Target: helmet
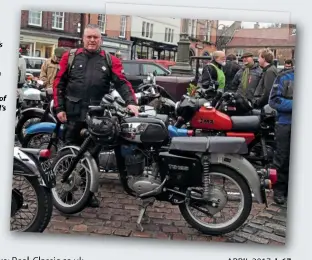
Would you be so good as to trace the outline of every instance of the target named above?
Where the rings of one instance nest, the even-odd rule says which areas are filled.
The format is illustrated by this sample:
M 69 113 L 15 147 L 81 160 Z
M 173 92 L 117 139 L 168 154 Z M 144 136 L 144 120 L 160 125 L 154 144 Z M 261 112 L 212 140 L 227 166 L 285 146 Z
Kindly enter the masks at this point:
M 92 113 L 88 112 L 90 113 L 87 113 L 86 122 L 88 126 L 88 130 L 92 137 L 95 142 L 104 145 L 115 145 L 117 141 L 119 134 L 119 125 L 118 120 L 116 117 L 112 116 L 108 113 L 105 115 L 99 115 Z

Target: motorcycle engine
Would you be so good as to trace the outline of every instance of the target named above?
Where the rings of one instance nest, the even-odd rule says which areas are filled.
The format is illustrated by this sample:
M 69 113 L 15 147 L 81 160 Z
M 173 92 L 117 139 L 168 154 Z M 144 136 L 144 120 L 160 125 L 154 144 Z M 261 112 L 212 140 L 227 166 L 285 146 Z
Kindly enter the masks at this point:
M 149 165 L 148 160 L 141 150 L 137 149 L 136 150 L 136 146 L 122 146 L 122 155 L 125 160 L 125 165 L 127 173 L 128 184 L 129 188 L 139 195 L 145 193 L 152 191 L 159 187 L 161 183 L 160 179 L 157 178 L 158 170 L 157 163 L 153 163 Z

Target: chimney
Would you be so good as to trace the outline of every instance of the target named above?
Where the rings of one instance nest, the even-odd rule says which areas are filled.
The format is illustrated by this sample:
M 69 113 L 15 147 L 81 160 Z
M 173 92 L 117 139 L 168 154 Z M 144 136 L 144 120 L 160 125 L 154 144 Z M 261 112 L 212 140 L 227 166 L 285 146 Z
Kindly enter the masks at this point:
M 254 24 L 254 28 L 257 29 L 261 28 L 260 27 L 259 22 L 258 22 Z

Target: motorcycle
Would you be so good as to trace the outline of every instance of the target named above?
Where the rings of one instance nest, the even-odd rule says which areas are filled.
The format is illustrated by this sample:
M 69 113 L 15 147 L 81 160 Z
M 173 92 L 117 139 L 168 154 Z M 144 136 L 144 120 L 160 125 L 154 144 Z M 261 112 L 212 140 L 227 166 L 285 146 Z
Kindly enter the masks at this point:
M 16 147 L 14 147 L 13 179 L 11 205 L 11 231 L 34 232 L 43 232 L 49 223 L 52 215 L 53 205 L 51 189 L 55 186 L 55 176 L 51 170 L 51 161 L 49 161 L 49 151 L 37 149 L 27 149 Z M 20 178 L 25 179 L 25 184 L 29 185 L 31 189 L 27 188 L 24 192 L 20 189 L 25 185 L 21 185 L 22 181 Z M 20 219 L 24 216 L 27 216 L 29 223 L 24 226 Z M 32 188 L 35 200 L 29 197 Z M 27 210 L 33 211 L 34 217 L 29 216 L 31 212 L 27 214 Z M 37 208 L 35 207 L 37 203 Z
M 268 105 L 261 110 L 255 110 L 247 105 L 237 113 L 234 93 L 223 93 L 219 92 L 208 102 L 206 97 L 192 97 L 185 95 L 182 97 L 181 101 L 176 104 L 176 114 L 178 118 L 175 126 L 179 128 L 183 126 L 192 131 L 193 136 L 215 136 L 242 137 L 246 140 L 249 150 L 248 155 L 245 157 L 254 164 L 262 166 L 270 164 L 273 159 L 275 144 L 274 139 L 275 111 L 271 109 Z M 244 115 L 239 116 L 236 114 L 243 114 L 242 111 L 245 111 Z M 231 113 L 236 115 L 231 117 Z
M 60 211 L 67 214 L 73 214 L 79 212 L 85 208 L 92 194 L 98 191 L 99 179 L 98 166 L 96 158 L 102 148 L 109 150 L 114 149 L 119 170 L 121 184 L 126 192 L 142 200 L 142 206 L 137 222 L 138 227 L 143 231 L 141 221 L 148 206 L 153 204 L 156 200 L 165 201 L 178 206 L 183 217 L 192 227 L 205 234 L 212 235 L 221 235 L 235 230 L 242 225 L 249 216 L 252 205 L 252 194 L 259 203 L 267 203 L 265 188 L 271 188 L 273 169 L 262 169 L 258 171 L 241 155 L 248 151 L 247 145 L 244 138 L 234 137 L 177 137 L 169 138 L 168 128 L 168 115 L 150 115 L 146 114 L 135 117 L 126 109 L 120 100 L 115 100 L 110 96 L 106 95 L 103 99 L 100 106 L 89 107 L 87 118 L 88 128 L 81 131 L 81 135 L 86 138 L 81 147 L 73 146 L 66 146 L 61 149 L 53 162 L 52 168 L 57 177 L 61 177 L 60 182 L 65 191 L 59 195 L 54 188 L 52 192 L 55 207 Z M 237 194 L 242 196 L 243 206 L 236 215 L 224 224 L 205 223 L 201 222 L 208 217 L 218 217 L 226 206 L 228 200 Z M 228 179 L 238 186 L 239 192 L 227 192 L 213 184 L 211 180 L 215 174 Z M 203 219 L 199 219 L 191 212 L 191 208 L 197 209 L 204 214 Z M 78 199 L 71 192 L 80 190 L 83 195 Z M 68 205 L 64 197 L 76 200 Z M 81 188 L 83 184 L 85 188 Z
M 53 92 L 52 89 L 42 89 L 42 81 L 37 80 L 37 86 L 29 85 L 21 89 L 18 89 L 17 98 L 16 117 L 17 121 L 15 129 L 15 133 L 18 141 L 22 143 L 25 136 L 25 129 L 29 126 L 37 122 L 56 122 L 56 119 L 49 113 L 50 109 L 50 104 L 52 97 Z

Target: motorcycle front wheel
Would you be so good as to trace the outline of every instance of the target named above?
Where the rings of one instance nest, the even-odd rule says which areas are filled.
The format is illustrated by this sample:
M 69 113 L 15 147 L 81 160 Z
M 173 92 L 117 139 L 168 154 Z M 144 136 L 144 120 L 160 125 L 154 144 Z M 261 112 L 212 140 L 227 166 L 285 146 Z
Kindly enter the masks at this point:
M 227 167 L 213 165 L 210 167 L 211 177 L 216 176 L 222 176 L 224 186 L 224 178 L 228 179 L 238 187 L 238 192 L 225 192 L 224 187 L 219 189 L 216 185 L 212 184 L 209 189 L 210 200 L 216 200 L 219 204 L 218 208 L 214 208 L 211 206 L 193 199 L 188 200 L 184 203 L 179 205 L 180 212 L 188 224 L 199 231 L 207 235 L 214 235 L 212 236 L 222 235 L 234 231 L 244 224 L 250 213 L 252 206 L 252 195 L 249 186 L 244 178 L 235 171 Z M 241 193 L 242 200 L 237 214 L 233 216 L 233 210 L 229 208 L 236 200 L 234 196 Z M 201 186 L 197 189 L 193 189 L 191 196 L 202 198 Z M 224 223 L 215 223 L 216 221 L 212 221 L 208 218 L 219 218 L 222 220 L 226 218 L 227 215 L 231 218 Z M 193 208 L 197 210 L 203 215 L 198 218 L 192 211 Z M 224 213 L 220 212 L 225 209 Z M 230 184 L 231 189 L 234 188 Z M 185 190 L 182 192 L 186 192 L 186 188 Z
M 71 149 L 66 149 L 59 152 L 53 161 L 52 168 L 56 176 L 56 186 L 52 189 L 53 203 L 56 209 L 65 214 L 75 214 L 85 209 L 89 201 L 92 196 L 90 189 L 91 183 L 91 175 L 90 171 L 91 167 L 91 164 L 87 158 L 83 157 L 81 159 L 78 163 L 66 182 L 61 184 L 61 179 L 64 171 L 68 169 L 69 166 L 72 159 L 76 156 Z M 74 194 L 77 190 L 79 194 Z
M 12 197 L 11 204 L 11 220 L 10 227 L 11 231 L 30 232 L 38 232 L 42 233 L 48 225 L 52 216 L 53 206 L 51 190 L 40 185 L 39 180 L 36 176 L 32 176 L 33 174 L 18 161 L 14 161 L 13 172 Z M 29 187 L 23 191 L 21 187 Z M 26 175 L 22 175 L 19 173 L 25 173 Z M 32 192 L 34 196 L 31 196 Z M 27 218 L 24 221 L 23 218 Z

